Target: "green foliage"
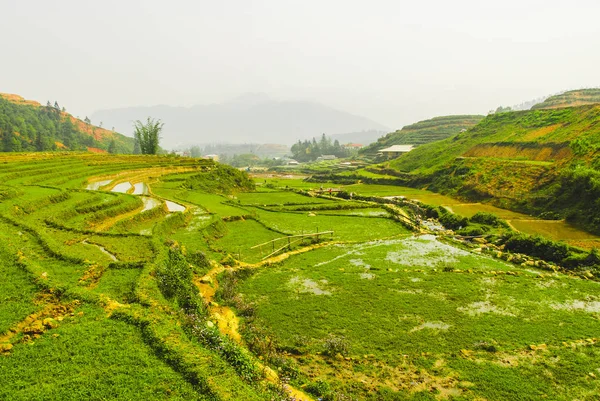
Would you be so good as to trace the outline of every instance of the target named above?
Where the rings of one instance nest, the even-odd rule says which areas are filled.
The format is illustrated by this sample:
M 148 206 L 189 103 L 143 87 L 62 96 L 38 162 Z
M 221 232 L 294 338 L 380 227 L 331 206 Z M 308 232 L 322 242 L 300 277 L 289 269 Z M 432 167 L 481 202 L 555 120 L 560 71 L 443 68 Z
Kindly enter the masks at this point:
M 490 230 L 490 228 L 484 225 L 480 225 L 478 224 L 474 225 L 470 223 L 468 223 L 470 224 L 456 231 L 457 234 L 465 236 L 481 236 L 487 234 Z
M 521 253 L 540 258 L 555 263 L 560 263 L 570 255 L 570 250 L 568 245 L 564 243 L 553 241 L 537 235 L 532 236 L 520 233 L 510 233 L 503 240 L 506 250 L 513 252 Z
M 80 130 L 73 122 L 71 116 L 52 106 L 36 106 L 14 103 L 0 96 L 0 151 L 11 152 L 59 151 L 56 141 L 66 146 L 68 150 L 84 150 L 88 147 L 106 149 L 110 146 L 108 142 L 96 140 L 94 136 Z M 131 145 L 131 139 L 119 134 L 114 134 L 118 141 L 115 145 L 115 151 L 126 152 Z
M 465 217 L 460 216 L 450 212 L 446 209 L 444 207 L 440 206 L 437 211 L 438 211 L 438 219 L 443 226 L 449 229 L 453 230 L 457 230 L 461 228 L 466 227 L 469 223 L 469 219 Z
M 325 155 L 333 155 L 340 158 L 346 157 L 349 155 L 347 150 L 341 146 L 337 139 L 332 143 L 331 139 L 324 134 L 318 142 L 314 137 L 312 140 L 299 141 L 291 147 L 292 156 L 296 161 L 303 162 L 314 161 L 319 157 Z
M 471 222 L 483 224 L 494 227 L 500 228 L 500 227 L 504 228 L 508 228 L 508 225 L 505 220 L 502 219 L 492 213 L 482 212 L 478 212 L 469 219 L 470 223 Z
M 187 313 L 199 313 L 203 310 L 203 306 L 196 289 L 192 282 L 192 271 L 181 250 L 177 244 L 173 243 L 158 259 L 156 270 L 156 276 L 160 290 L 166 298 L 175 300 L 180 307 Z
M 182 185 L 183 188 L 196 191 L 220 194 L 230 194 L 239 191 L 245 191 L 254 189 L 254 182 L 248 177 L 247 173 L 230 166 L 219 164 L 215 164 L 204 171 L 187 178 Z
M 159 149 L 160 134 L 164 125 L 160 120 L 155 120 L 149 117 L 148 117 L 145 123 L 144 123 L 137 119 L 134 123 L 134 135 L 135 141 L 139 146 L 142 154 L 157 154 Z
M 320 396 L 324 396 L 330 393 L 331 389 L 330 385 L 326 382 L 319 380 L 315 381 L 317 382 L 311 383 L 310 383 L 305 387 L 305 391 L 308 393 L 318 397 Z

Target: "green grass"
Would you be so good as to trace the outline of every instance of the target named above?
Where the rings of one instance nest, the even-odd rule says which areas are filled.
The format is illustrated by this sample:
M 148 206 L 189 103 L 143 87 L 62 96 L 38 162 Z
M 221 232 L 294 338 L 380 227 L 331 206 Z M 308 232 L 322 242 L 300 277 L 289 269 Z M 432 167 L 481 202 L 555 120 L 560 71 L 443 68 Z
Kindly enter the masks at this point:
M 29 344 L 18 344 L 9 357 L 0 357 L 0 398 L 14 400 L 55 400 L 108 399 L 155 400 L 161 399 L 198 400 L 208 399 L 199 395 L 191 385 L 185 381 L 147 348 L 138 329 L 125 323 L 105 318 L 105 312 L 98 308 L 85 306 L 77 310 L 83 314 L 65 319 L 57 329 L 50 330 L 39 339 Z
M 305 196 L 291 192 L 275 192 L 272 191 L 268 192 L 255 192 L 241 193 L 237 195 L 237 200 L 243 205 L 261 206 L 264 205 L 291 205 L 315 203 L 328 203 L 332 202 L 326 199 Z
M 38 290 L 25 270 L 17 264 L 15 258 L 4 245 L 0 243 L 0 277 L 3 277 L 0 281 L 0 334 L 4 333 L 10 328 L 30 314 L 38 309 L 34 302 L 35 295 Z
M 491 211 L 518 224 L 529 224 L 523 216 L 482 204 L 466 204 L 425 190 L 385 185 L 347 185 L 308 183 L 297 177 L 257 178 L 258 190 L 215 193 L 247 183 L 233 171 L 231 181 L 217 185 L 206 181 L 214 164 L 168 157 L 85 155 L 19 155 L 0 155 L 0 329 L 5 331 L 32 313 L 54 304 L 78 306 L 53 328 L 31 339 L 20 331 L 9 340 L 13 349 L 0 355 L 0 399 L 203 399 L 210 390 L 221 400 L 274 399 L 250 379 L 251 363 L 239 347 L 205 335 L 215 315 L 209 315 L 193 283 L 230 255 L 252 264 L 259 261 L 274 248 L 250 249 L 254 245 L 287 236 L 333 230 L 320 240 L 337 242 L 314 249 L 269 266 L 243 270 L 228 283 L 226 272 L 218 277 L 218 302 L 232 303 L 244 319 L 246 344 L 253 349 L 259 340 L 278 353 L 262 358 L 284 377 L 290 377 L 293 384 L 326 399 L 396 400 L 475 399 L 501 400 L 508 399 L 589 399 L 600 390 L 593 376 L 599 358 L 596 337 L 599 306 L 597 282 L 516 266 L 458 249 L 427 237 L 418 239 L 377 203 L 311 197 L 285 190 L 335 187 L 364 196 L 401 196 L 447 207 L 462 215 Z M 140 174 L 154 196 L 187 205 L 186 213 L 129 213 L 142 202 L 138 196 L 83 190 L 87 182 L 107 179 L 115 174 L 124 179 Z M 343 359 L 329 354 L 337 336 L 348 343 Z M 192 167 L 195 171 L 160 176 L 160 168 Z M 100 232 L 90 231 L 92 221 L 97 228 L 109 220 L 115 225 Z M 530 345 L 545 343 L 547 350 L 530 350 Z M 166 283 L 178 290 L 175 297 L 166 290 Z M 364 178 L 382 178 L 376 173 L 365 173 Z M 116 263 L 100 247 L 119 259 Z M 151 167 L 157 176 L 143 173 Z
M 271 244 L 254 249 L 249 249 L 255 246 L 270 241 L 274 239 L 283 237 L 282 234 L 266 229 L 262 224 L 252 220 L 246 220 L 244 221 L 235 221 L 226 224 L 226 235 L 216 240 L 212 246 L 217 249 L 230 254 L 237 259 L 251 263 L 258 262 L 273 251 Z M 284 246 L 287 241 L 280 241 L 275 244 L 276 249 Z
M 517 393 L 524 399 L 535 399 L 545 392 L 552 399 L 564 399 L 562 386 L 569 386 L 572 397 L 599 387 L 596 381 L 573 382 L 568 378 L 554 378 L 543 372 L 557 368 L 551 363 L 555 352 L 570 360 L 579 358 L 577 350 L 566 349 L 561 343 L 594 337 L 597 312 L 568 309 L 574 300 L 583 300 L 597 289 L 597 284 L 562 275 L 540 278 L 537 274 L 489 258 L 461 252 L 428 239 L 395 241 L 329 248 L 293 257 L 279 267 L 259 271 L 241 284 L 239 291 L 256 312 L 256 321 L 274 335 L 281 347 L 298 350 L 298 338 L 304 338 L 300 349 L 303 355 L 298 361 L 305 371 L 324 370 L 316 358 L 329 334 L 343 336 L 350 345 L 349 355 L 359 359 L 368 354 L 390 366 L 402 366 L 408 362 L 424 365 L 434 375 L 433 363 L 439 359 L 444 360 L 460 381 L 472 381 L 475 385 L 464 394 L 470 399 L 479 396 L 501 399 Z M 539 364 L 525 358 L 518 369 L 496 365 L 501 360 L 528 350 L 529 345 L 546 343 L 552 350 L 539 356 L 543 362 Z M 586 369 L 593 369 L 593 357 L 599 352 L 593 348 L 592 355 L 586 359 L 587 366 L 578 373 L 583 379 Z M 482 362 L 463 358 L 460 352 L 464 349 L 473 352 Z M 446 272 L 443 268 L 472 269 L 473 273 Z M 518 276 L 496 274 L 496 271 L 519 271 Z M 486 346 L 494 346 L 494 352 L 484 351 Z M 367 369 L 368 376 L 376 375 L 376 371 Z
M 126 303 L 131 301 L 133 296 L 136 282 L 140 274 L 140 269 L 132 268 L 128 269 L 109 269 L 104 272 L 98 284 L 94 289 L 97 293 L 106 295 L 119 302 Z
M 260 222 L 273 229 L 290 235 L 307 234 L 326 231 L 334 231 L 333 239 L 344 241 L 365 241 L 402 235 L 408 233 L 407 229 L 392 220 L 383 218 L 374 219 L 366 217 L 354 216 L 336 216 L 316 214 L 317 215 L 308 215 L 311 213 L 292 213 L 274 212 L 258 209 L 254 209 Z

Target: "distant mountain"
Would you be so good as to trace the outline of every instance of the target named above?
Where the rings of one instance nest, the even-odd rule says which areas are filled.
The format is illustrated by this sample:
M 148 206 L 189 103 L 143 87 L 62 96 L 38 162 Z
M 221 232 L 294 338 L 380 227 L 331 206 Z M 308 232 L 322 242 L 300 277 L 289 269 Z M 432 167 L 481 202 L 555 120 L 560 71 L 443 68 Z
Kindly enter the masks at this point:
M 133 139 L 122 135 L 116 132 L 97 127 L 76 118 L 59 107 L 58 103 L 50 104 L 44 106 L 35 101 L 27 100 L 18 95 L 0 93 L 0 150 L 5 152 L 69 150 L 86 150 L 92 152 L 98 152 L 131 153 L 133 149 Z
M 542 109 L 548 109 L 579 106 L 600 103 L 600 88 L 595 88 L 593 89 L 584 89 L 568 91 L 548 98 L 544 101 L 533 106 L 531 109 L 535 110 Z
M 375 153 L 379 150 L 394 145 L 413 145 L 417 146 L 445 139 L 462 131 L 470 128 L 474 126 L 485 117 L 481 115 L 452 115 L 450 116 L 442 116 L 418 122 L 404 127 L 400 130 L 390 133 L 380 138 L 369 146 L 362 149 L 361 152 L 366 154 Z
M 369 119 L 334 109 L 314 102 L 302 101 L 277 101 L 264 94 L 247 94 L 222 104 L 200 105 L 189 107 L 175 107 L 163 105 L 144 107 L 131 107 L 97 111 L 92 116 L 93 121 L 103 121 L 110 126 L 115 126 L 120 132 L 132 132 L 132 125 L 134 120 L 143 120 L 148 116 L 161 119 L 165 123 L 161 144 L 165 148 L 183 147 L 196 144 L 220 142 L 239 143 L 277 143 L 289 145 L 300 139 L 310 138 L 323 134 L 331 135 L 370 130 L 387 131 L 386 127 Z

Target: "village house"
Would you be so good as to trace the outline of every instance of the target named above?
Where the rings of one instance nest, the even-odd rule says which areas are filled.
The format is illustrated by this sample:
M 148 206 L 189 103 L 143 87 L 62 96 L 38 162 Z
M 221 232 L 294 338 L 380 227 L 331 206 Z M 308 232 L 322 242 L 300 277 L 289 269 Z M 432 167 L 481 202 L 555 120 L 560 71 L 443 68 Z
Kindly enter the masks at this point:
M 330 160 L 334 160 L 338 158 L 334 155 L 323 155 L 321 156 L 320 156 L 315 160 L 319 161 Z
M 388 159 L 395 158 L 405 153 L 407 153 L 414 149 L 414 145 L 393 145 L 393 146 L 383 149 L 381 149 L 378 153 L 378 155 L 382 155 L 386 157 Z

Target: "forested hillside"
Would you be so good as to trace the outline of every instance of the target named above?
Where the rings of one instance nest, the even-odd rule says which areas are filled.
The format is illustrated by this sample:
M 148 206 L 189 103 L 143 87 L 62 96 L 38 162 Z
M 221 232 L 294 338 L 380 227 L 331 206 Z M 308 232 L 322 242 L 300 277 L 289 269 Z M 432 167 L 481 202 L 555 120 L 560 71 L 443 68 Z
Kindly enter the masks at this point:
M 325 155 L 332 155 L 338 157 L 345 157 L 349 155 L 348 150 L 341 146 L 337 139 L 332 142 L 330 137 L 329 139 L 324 133 L 318 142 L 315 137 L 311 140 L 299 141 L 291 147 L 292 157 L 299 162 L 315 161 L 318 157 Z
M 69 114 L 56 103 L 43 106 L 36 102 L 26 100 L 16 95 L 0 94 L 0 150 L 5 152 L 71 150 L 85 150 L 95 152 L 124 153 L 131 153 L 133 148 L 133 139 L 80 120 Z
M 484 116 L 476 115 L 455 115 L 453 116 L 442 116 L 418 122 L 404 127 L 400 130 L 390 133 L 380 138 L 374 143 L 369 146 L 362 149 L 361 153 L 366 154 L 375 153 L 379 150 L 394 145 L 413 145 L 417 146 L 432 142 L 441 140 L 458 133 L 462 130 L 471 128 L 484 118 Z

